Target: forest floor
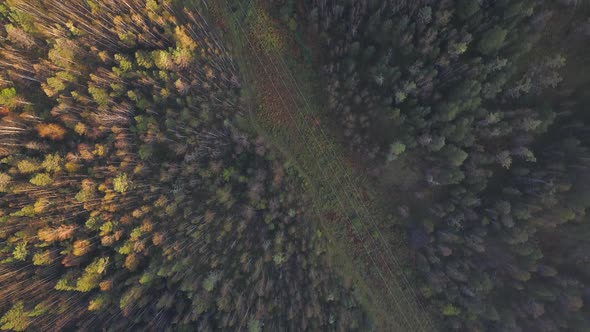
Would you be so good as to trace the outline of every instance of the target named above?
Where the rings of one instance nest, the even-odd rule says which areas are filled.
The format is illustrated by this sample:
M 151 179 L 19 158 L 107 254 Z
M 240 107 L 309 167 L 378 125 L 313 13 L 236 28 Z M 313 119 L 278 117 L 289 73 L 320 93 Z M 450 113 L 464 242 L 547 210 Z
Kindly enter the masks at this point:
M 425 331 L 433 329 L 429 316 L 417 297 L 411 272 L 411 261 L 403 230 L 387 211 L 384 197 L 373 192 L 371 184 L 352 157 L 330 132 L 329 120 L 323 111 L 324 97 L 319 86 L 320 81 L 309 62 L 309 49 L 303 49 L 302 44 L 292 32 L 269 15 L 266 7 L 256 0 L 242 2 L 219 1 L 210 9 L 217 26 L 223 34 L 240 69 L 244 101 L 249 109 L 239 125 L 261 136 L 274 148 L 281 158 L 294 167 L 303 180 L 306 193 L 313 202 L 309 208 L 309 217 L 317 222 L 321 235 L 328 241 L 327 260 L 344 279 L 352 283 L 356 298 L 367 311 L 377 331 Z

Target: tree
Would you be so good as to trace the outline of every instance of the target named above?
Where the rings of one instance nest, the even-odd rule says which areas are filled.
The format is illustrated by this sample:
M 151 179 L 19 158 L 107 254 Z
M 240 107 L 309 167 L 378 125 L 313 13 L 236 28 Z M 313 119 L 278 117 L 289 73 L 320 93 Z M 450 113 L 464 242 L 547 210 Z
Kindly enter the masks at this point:
M 491 29 L 487 31 L 483 34 L 479 43 L 477 47 L 480 52 L 484 55 L 489 55 L 497 51 L 503 47 L 508 31 L 504 29 L 503 30 L 500 26 L 496 26 Z
M 48 265 L 52 263 L 53 261 L 50 250 L 46 250 L 42 252 L 38 252 L 33 255 L 33 264 L 37 266 Z
M 122 173 L 116 177 L 113 181 L 113 189 L 117 192 L 121 193 L 125 193 L 129 188 L 129 183 L 128 178 L 126 173 Z
M 418 21 L 424 24 L 427 24 L 431 22 L 432 20 L 432 9 L 430 6 L 426 6 L 422 8 L 421 8 L 418 13 Z
M 152 53 L 152 57 L 153 61 L 158 68 L 162 70 L 168 70 L 173 68 L 174 62 L 173 62 L 171 54 L 163 50 L 158 50 L 160 51 L 153 51 Z
M 47 172 L 57 172 L 61 170 L 61 166 L 62 158 L 56 153 L 54 154 L 48 154 L 46 155 L 44 160 L 41 165 L 42 167 L 46 169 Z
M 97 258 L 90 264 L 85 268 L 84 272 L 81 277 L 77 280 L 76 285 L 76 290 L 83 292 L 87 292 L 99 286 L 100 281 L 103 273 L 104 273 L 109 262 L 109 258 L 107 257 L 105 258 Z
M 9 108 L 14 108 L 18 103 L 17 97 L 16 94 L 16 89 L 13 87 L 9 88 L 7 88 L 0 90 L 0 105 L 5 106 Z
M 496 159 L 501 166 L 507 169 L 509 169 L 512 163 L 512 160 L 511 155 L 509 151 L 503 150 L 505 151 L 502 151 L 496 155 Z
M 44 138 L 48 138 L 52 140 L 61 140 L 63 139 L 66 132 L 64 128 L 57 124 L 51 123 L 49 124 L 37 124 L 35 127 L 39 135 Z
M 10 183 L 11 183 L 12 177 L 5 173 L 0 173 L 0 192 L 8 192 Z
M 77 240 L 73 243 L 73 247 L 72 254 L 76 256 L 82 256 L 86 254 L 90 251 L 91 245 L 90 241 L 88 240 Z
M 260 321 L 256 319 L 250 319 L 248 323 L 248 332 L 261 332 L 262 330 L 262 325 Z
M 208 274 L 207 278 L 203 281 L 203 287 L 206 291 L 211 292 L 212 292 L 218 282 L 221 278 L 221 273 L 217 271 L 213 271 Z
M 15 260 L 24 261 L 25 261 L 28 252 L 27 249 L 27 243 L 26 241 L 22 241 L 16 246 L 13 252 L 13 256 Z
M 34 160 L 27 159 L 23 159 L 17 163 L 17 167 L 20 173 L 25 174 L 29 174 L 34 172 L 38 170 L 40 167 L 36 161 Z
M 480 8 L 480 2 L 478 1 L 466 0 L 459 0 L 457 6 L 457 13 L 461 19 L 465 19 L 468 18 L 476 13 Z
M 53 183 L 53 180 L 49 174 L 45 173 L 40 173 L 35 175 L 35 176 L 31 178 L 30 183 L 39 186 L 47 186 Z
M 390 152 L 388 156 L 388 160 L 391 161 L 397 159 L 401 154 L 405 152 L 406 148 L 405 144 L 402 143 L 398 141 L 396 141 L 390 145 Z
M 1 329 L 4 330 L 23 331 L 28 327 L 30 323 L 27 313 L 25 310 L 23 301 L 19 301 L 14 304 L 10 310 L 3 315 L 0 319 Z
M 108 93 L 105 89 L 95 86 L 90 86 L 88 87 L 88 91 L 92 96 L 94 101 L 100 106 L 105 106 L 109 104 L 110 98 Z
M 457 167 L 462 165 L 469 155 L 464 151 L 454 145 L 446 145 L 441 151 L 448 159 L 452 166 L 457 166 Z

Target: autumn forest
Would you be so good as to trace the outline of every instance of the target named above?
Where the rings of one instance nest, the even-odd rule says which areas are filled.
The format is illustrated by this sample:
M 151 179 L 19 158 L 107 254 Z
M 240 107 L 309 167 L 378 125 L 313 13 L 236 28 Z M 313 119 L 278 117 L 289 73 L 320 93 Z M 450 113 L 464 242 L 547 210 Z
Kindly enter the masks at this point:
M 590 331 L 590 116 L 584 112 L 590 104 L 590 2 L 569 0 L 0 0 L 0 331 L 470 331 Z

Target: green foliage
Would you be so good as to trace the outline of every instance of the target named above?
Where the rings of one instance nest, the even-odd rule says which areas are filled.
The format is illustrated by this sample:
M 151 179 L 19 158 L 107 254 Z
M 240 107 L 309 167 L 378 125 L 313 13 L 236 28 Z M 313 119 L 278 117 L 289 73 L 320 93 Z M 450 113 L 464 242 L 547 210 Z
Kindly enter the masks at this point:
M 109 261 L 109 258 L 97 258 L 90 264 L 85 268 L 84 272 L 81 277 L 77 280 L 76 285 L 76 290 L 82 292 L 88 292 L 98 286 L 98 284 L 102 277 L 102 275 L 105 271 Z
M 16 89 L 13 87 L 9 88 L 7 88 L 0 90 L 0 105 L 4 105 L 8 107 L 15 107 L 17 103 L 16 98 Z
M 446 155 L 450 163 L 454 166 L 461 166 L 467 158 L 468 154 L 464 151 L 453 145 L 447 145 L 440 151 Z
M 147 52 L 140 50 L 138 50 L 135 54 L 137 64 L 142 67 L 146 69 L 149 69 L 153 67 L 153 62 L 150 56 Z
M 24 241 L 15 246 L 13 253 L 14 260 L 25 261 L 28 252 L 27 249 L 27 243 L 28 242 Z
M 262 330 L 262 325 L 260 321 L 255 319 L 251 319 L 248 323 L 248 332 L 261 332 Z
M 123 72 L 127 72 L 132 70 L 132 66 L 133 66 L 132 62 L 128 60 L 125 56 L 120 54 L 117 54 L 114 56 L 119 65 L 119 67 Z
M 459 0 L 457 6 L 457 14 L 458 14 L 460 18 L 465 19 L 475 14 L 480 8 L 480 4 L 478 1 L 464 0 Z
M 503 47 L 508 31 L 498 26 L 496 26 L 491 29 L 485 32 L 477 46 L 478 50 L 485 55 L 489 55 L 497 51 Z
M 223 173 L 223 178 L 226 182 L 229 181 L 232 176 L 235 172 L 235 169 L 233 168 L 227 168 L 229 169 L 225 169 Z
M 406 151 L 406 145 L 398 141 L 393 143 L 392 143 L 389 150 L 390 155 L 389 159 L 392 160 L 398 157 L 403 153 Z
M 279 254 L 275 254 L 273 257 L 273 261 L 276 265 L 280 265 L 284 263 L 286 260 L 284 256 L 285 255 Z
M 101 88 L 95 86 L 91 86 L 88 88 L 88 92 L 92 95 L 92 97 L 96 103 L 100 106 L 105 106 L 108 104 L 109 100 L 109 96 L 107 91 Z
M 138 153 L 141 159 L 143 160 L 147 160 L 152 157 L 153 150 L 151 145 L 143 144 L 139 149 Z
M 453 305 L 451 304 L 447 304 L 449 305 L 445 305 L 442 311 L 443 315 L 448 316 L 456 316 L 460 314 L 461 312 L 461 310 Z
M 557 229 L 571 236 L 570 226 L 585 222 L 582 216 L 590 205 L 585 189 L 576 190 L 575 177 L 588 178 L 588 145 L 565 152 L 565 136 L 587 137 L 587 119 L 573 113 L 560 113 L 560 121 L 550 109 L 569 100 L 582 110 L 586 101 L 575 100 L 567 91 L 581 91 L 587 80 L 567 79 L 564 52 L 575 54 L 587 53 L 587 48 L 567 42 L 561 28 L 575 29 L 582 21 L 563 23 L 564 13 L 556 6 L 546 6 L 534 1 L 505 1 L 489 6 L 480 1 L 459 0 L 444 5 L 418 6 L 400 3 L 366 7 L 349 4 L 330 5 L 317 2 L 309 22 L 322 37 L 326 57 L 318 68 L 325 81 L 329 119 L 340 124 L 344 139 L 375 173 L 389 191 L 396 192 L 401 188 L 415 194 L 393 198 L 391 210 L 402 215 L 420 215 L 418 224 L 408 217 L 405 223 L 416 258 L 420 289 L 441 321 L 435 328 L 461 330 L 574 329 L 582 325 L 586 330 L 589 322 L 578 313 L 580 301 L 561 295 L 561 304 L 556 304 L 557 294 L 581 294 L 590 271 L 570 270 L 564 266 L 573 266 L 571 259 L 554 253 L 575 244 L 554 234 Z M 549 7 L 555 17 L 544 21 L 553 38 L 541 36 L 535 26 Z M 500 310 L 506 303 L 515 304 L 522 310 Z M 559 307 L 568 303 L 572 310 L 567 314 Z M 486 272 L 478 269 L 486 261 Z M 405 158 L 396 160 L 402 152 Z
M 221 278 L 221 273 L 218 271 L 213 271 L 208 274 L 208 275 L 203 282 L 203 287 L 206 291 L 211 292 L 212 292 L 216 285 L 219 281 Z

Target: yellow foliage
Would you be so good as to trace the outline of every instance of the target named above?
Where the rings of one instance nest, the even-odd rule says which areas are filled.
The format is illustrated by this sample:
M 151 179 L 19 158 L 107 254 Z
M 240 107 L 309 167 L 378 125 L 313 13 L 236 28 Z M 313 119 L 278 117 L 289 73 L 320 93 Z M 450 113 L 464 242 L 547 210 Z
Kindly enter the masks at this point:
M 85 134 L 87 129 L 85 125 L 83 123 L 79 122 L 80 123 L 77 123 L 74 129 L 76 133 L 80 135 L 84 135 Z
M 188 35 L 184 26 L 177 26 L 175 29 L 175 36 L 177 41 L 181 48 L 185 48 L 194 51 L 197 47 L 198 46 L 196 42 Z
M 100 310 L 103 306 L 104 308 L 104 302 L 101 298 L 97 298 L 90 301 L 88 307 L 88 311 L 95 311 Z
M 34 205 L 34 209 L 35 213 L 39 213 L 45 210 L 45 209 L 49 204 L 49 200 L 46 198 L 41 198 L 37 200 Z
M 108 202 L 112 200 L 117 196 L 116 193 L 111 191 L 111 192 L 106 193 L 103 199 L 103 201 Z
M 73 245 L 73 255 L 78 256 L 82 256 L 89 252 L 91 244 L 89 240 L 76 240 Z
M 206 79 L 210 80 L 214 78 L 215 78 L 214 70 L 210 67 L 209 66 L 205 66 Z
M 33 264 L 37 266 L 45 265 L 49 265 L 52 261 L 51 257 L 51 253 L 48 249 L 46 251 L 35 253 L 33 257 Z
M 101 144 L 95 144 L 95 149 L 93 153 L 96 155 L 101 156 L 103 156 L 105 153 L 105 146 Z
M 65 170 L 69 173 L 74 173 L 79 170 L 80 166 L 76 162 L 72 161 L 65 163 Z
M 0 173 L 0 192 L 2 192 L 6 191 L 10 183 L 11 183 L 12 177 L 11 178 L 8 174 L 2 173 Z
M 40 165 L 36 162 L 29 160 L 22 160 L 17 163 L 17 167 L 21 174 L 27 174 L 32 173 L 40 169 Z
M 167 199 L 162 195 L 154 202 L 154 206 L 159 208 L 164 206 L 167 202 Z

